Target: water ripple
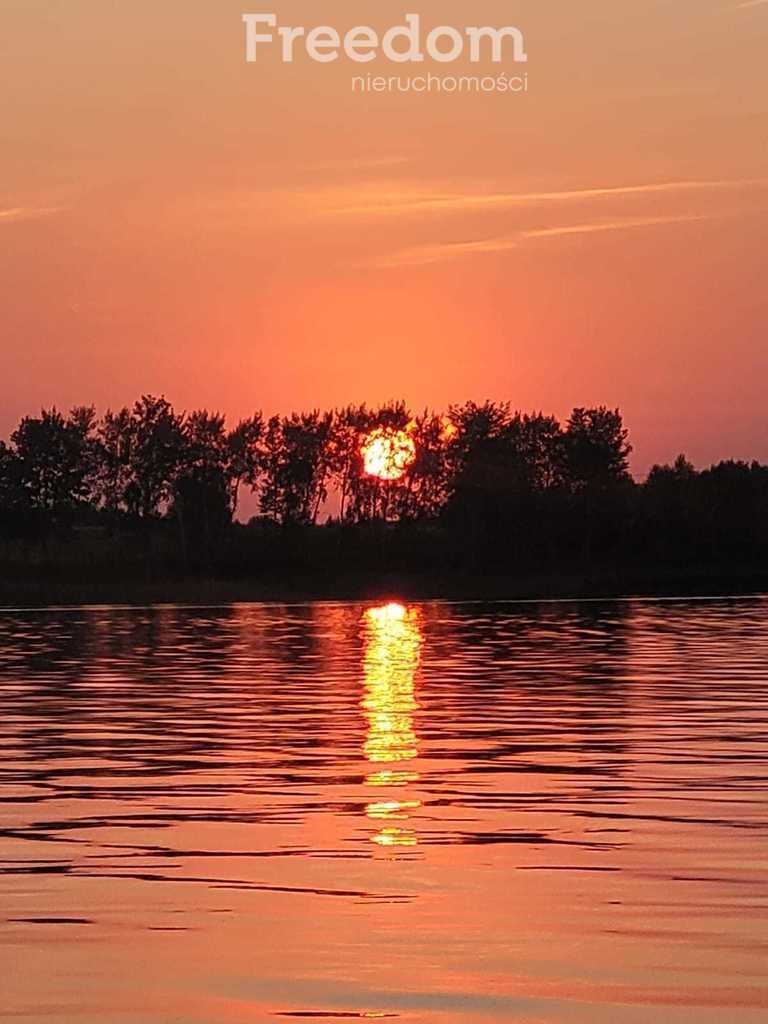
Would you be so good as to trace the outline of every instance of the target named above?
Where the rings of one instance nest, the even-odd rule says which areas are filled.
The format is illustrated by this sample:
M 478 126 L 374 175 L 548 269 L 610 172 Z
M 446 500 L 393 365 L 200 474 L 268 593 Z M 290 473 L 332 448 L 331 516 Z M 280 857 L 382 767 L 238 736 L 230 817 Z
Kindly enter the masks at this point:
M 0 612 L 0 898 L 5 924 L 0 943 L 8 1018 L 87 1024 L 120 1016 L 145 1023 L 397 1017 L 433 1022 L 506 1021 L 651 1022 L 758 1021 L 768 1004 L 764 959 L 768 936 L 768 600 L 587 602 L 582 604 L 242 605 L 223 608 L 84 609 Z M 142 995 L 128 984 L 131 975 L 142 978 Z

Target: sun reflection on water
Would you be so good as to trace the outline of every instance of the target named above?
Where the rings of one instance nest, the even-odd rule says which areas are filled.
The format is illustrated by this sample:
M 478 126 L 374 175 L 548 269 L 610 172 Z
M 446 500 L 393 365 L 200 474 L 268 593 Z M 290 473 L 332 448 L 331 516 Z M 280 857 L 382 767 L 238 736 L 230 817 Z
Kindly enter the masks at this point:
M 418 740 L 414 725 L 414 714 L 418 709 L 415 692 L 415 676 L 419 665 L 422 641 L 418 611 L 396 603 L 366 609 L 363 622 L 365 643 L 364 664 L 365 695 L 361 703 L 369 725 L 363 754 L 375 769 L 366 776 L 366 785 L 378 787 L 401 787 L 418 781 L 418 773 L 406 769 L 404 763 L 418 757 Z M 369 819 L 386 822 L 372 838 L 372 842 L 384 847 L 415 846 L 418 840 L 415 831 L 405 824 L 421 803 L 414 799 L 387 798 L 370 802 L 365 809 Z

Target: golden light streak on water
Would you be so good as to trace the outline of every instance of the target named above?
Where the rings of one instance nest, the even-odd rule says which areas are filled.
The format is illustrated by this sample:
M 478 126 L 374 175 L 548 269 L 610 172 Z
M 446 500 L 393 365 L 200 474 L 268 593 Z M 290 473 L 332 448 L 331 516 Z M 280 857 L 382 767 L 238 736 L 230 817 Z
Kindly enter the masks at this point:
M 364 755 L 372 765 L 397 764 L 415 759 L 418 754 L 418 738 L 415 731 L 414 715 L 418 708 L 415 692 L 415 676 L 419 665 L 422 638 L 417 611 L 395 602 L 366 609 L 364 616 L 364 681 L 365 691 L 362 704 L 368 723 L 368 730 L 364 745 Z M 371 820 L 390 819 L 407 820 L 420 805 L 420 800 L 394 798 L 374 800 L 366 806 L 366 814 Z M 366 785 L 400 787 L 418 781 L 418 773 L 389 768 L 376 770 L 366 777 Z M 413 846 L 418 842 L 415 832 L 403 827 L 386 825 L 371 840 L 381 846 Z

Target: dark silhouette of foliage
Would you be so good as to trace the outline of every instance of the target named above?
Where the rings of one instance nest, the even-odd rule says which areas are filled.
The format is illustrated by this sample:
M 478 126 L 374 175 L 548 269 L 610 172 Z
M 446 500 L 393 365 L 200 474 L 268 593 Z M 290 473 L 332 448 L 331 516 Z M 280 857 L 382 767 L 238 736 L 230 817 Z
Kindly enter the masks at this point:
M 449 437 L 446 430 L 453 425 L 444 417 L 426 411 L 411 422 L 411 434 L 416 450 L 416 459 L 394 496 L 393 511 L 399 520 L 434 520 L 439 517 L 449 496 L 451 483 L 448 450 Z
M 343 522 L 355 521 L 360 517 L 361 505 L 359 490 L 364 473 L 360 439 L 366 435 L 375 425 L 375 415 L 364 404 L 359 406 L 349 406 L 334 413 L 328 442 L 329 462 L 332 483 L 338 496 L 339 506 L 339 519 Z
M 186 572 L 255 573 L 290 569 L 337 573 L 346 567 L 520 573 L 576 571 L 595 566 L 768 566 L 768 466 L 730 461 L 699 471 L 681 455 L 672 465 L 654 466 L 644 483 L 634 482 L 627 467 L 631 446 L 619 411 L 603 407 L 575 409 L 564 426 L 550 415 L 514 411 L 508 403 L 467 403 L 451 407 L 446 415 L 426 410 L 415 417 L 403 402 L 264 418 L 258 411 L 229 431 L 223 415 L 205 410 L 178 414 L 166 399 L 146 395 L 130 407 L 97 418 L 92 407 L 75 408 L 66 416 L 53 408 L 23 419 L 7 443 L 0 442 L 0 553 L 15 567 L 50 565 L 58 572 L 78 574 L 86 564 L 112 574 Z M 375 430 L 405 432 L 415 445 L 415 458 L 398 479 L 382 480 L 365 473 L 362 441 Z M 247 527 L 236 520 L 244 488 L 254 493 L 259 513 Z
M 19 483 L 30 508 L 57 523 L 67 519 L 88 502 L 96 467 L 93 431 L 96 411 L 92 408 L 75 408 L 66 418 L 55 409 L 41 411 L 39 418 L 25 417 L 11 438 Z
M 98 463 L 96 491 L 105 511 L 113 518 L 122 511 L 127 511 L 129 487 L 132 479 L 132 453 L 134 433 L 131 412 L 125 408 L 116 413 L 111 410 L 107 411 L 97 427 Z
M 155 517 L 165 510 L 172 499 L 174 478 L 182 462 L 184 447 L 183 418 L 176 415 L 171 406 L 164 397 L 143 396 L 134 406 L 129 421 L 130 441 L 128 455 L 129 474 L 124 499 L 129 513 L 144 519 Z
M 399 480 L 383 481 L 366 473 L 361 452 L 361 438 L 358 437 L 351 481 L 350 512 L 348 519 L 354 522 L 369 522 L 373 520 L 387 520 L 396 514 L 408 485 L 410 473 Z M 391 401 L 371 411 L 369 430 L 379 428 L 396 431 L 405 431 L 413 418 L 403 401 Z
M 339 518 L 346 523 L 361 523 L 379 519 L 386 520 L 401 509 L 409 482 L 408 478 L 398 481 L 382 481 L 366 474 L 361 448 L 363 438 L 374 429 L 405 430 L 411 422 L 411 416 L 404 402 L 391 401 L 376 409 L 370 409 L 365 405 L 348 407 L 334 413 L 329 438 L 331 478 L 339 496 Z
M 224 416 L 203 411 L 194 412 L 185 418 L 181 426 L 181 449 L 172 482 L 173 491 L 171 512 L 179 524 L 185 557 L 188 557 L 190 543 L 198 551 L 203 551 L 206 559 L 211 559 L 215 540 L 221 536 L 232 519 L 232 485 L 227 472 L 229 465 L 229 439 L 226 429 Z
M 262 465 L 263 474 L 260 494 L 262 511 L 267 517 L 283 524 L 312 524 L 316 522 L 327 495 L 327 483 L 331 470 L 328 446 L 332 423 L 332 414 L 315 411 L 307 414 L 293 414 L 288 418 L 273 417 L 269 420 L 264 437 Z
M 248 419 L 240 421 L 235 429 L 227 435 L 227 476 L 229 481 L 231 510 L 234 516 L 238 507 L 241 487 L 245 485 L 255 490 L 258 485 L 261 463 L 261 450 L 260 445 L 264 431 L 263 417 L 260 411 Z
M 606 489 L 629 480 L 628 461 L 632 449 L 619 410 L 610 410 L 604 407 L 592 409 L 576 408 L 569 419 L 563 437 L 564 465 L 566 478 L 571 489 L 575 491 L 590 491 Z
M 24 486 L 22 460 L 12 448 L 0 440 L 0 538 L 14 539 L 34 536 L 36 526 L 35 515 L 28 492 Z
M 102 506 L 110 513 L 124 513 L 131 517 L 146 520 L 158 517 L 166 511 L 173 497 L 173 481 L 182 461 L 184 448 L 183 417 L 176 414 L 165 398 L 143 396 L 131 409 L 124 408 L 116 413 L 108 410 L 97 429 L 98 450 L 97 491 Z

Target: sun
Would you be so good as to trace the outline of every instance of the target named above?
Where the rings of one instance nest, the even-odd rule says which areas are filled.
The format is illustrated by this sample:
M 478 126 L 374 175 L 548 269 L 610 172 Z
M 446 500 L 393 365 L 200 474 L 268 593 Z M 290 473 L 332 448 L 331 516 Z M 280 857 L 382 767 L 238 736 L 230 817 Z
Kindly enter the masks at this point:
M 399 480 L 416 460 L 416 444 L 408 431 L 391 428 L 378 427 L 366 436 L 361 447 L 365 471 L 369 475 L 386 481 Z

